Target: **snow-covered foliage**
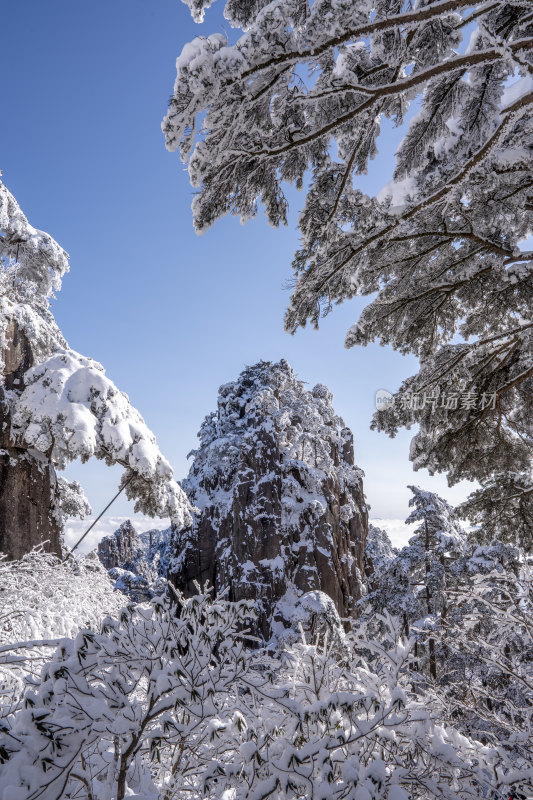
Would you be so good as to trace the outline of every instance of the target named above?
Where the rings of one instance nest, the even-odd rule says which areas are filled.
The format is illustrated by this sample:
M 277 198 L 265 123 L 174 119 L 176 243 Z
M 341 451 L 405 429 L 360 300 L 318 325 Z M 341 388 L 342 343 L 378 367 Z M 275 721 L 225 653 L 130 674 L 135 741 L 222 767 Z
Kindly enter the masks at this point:
M 3 391 L 13 442 L 18 447 L 42 453 L 60 470 L 77 457 L 84 461 L 93 456 L 110 464 L 119 464 L 124 467 L 122 482 L 128 496 L 135 501 L 135 509 L 151 516 L 170 517 L 178 526 L 190 521 L 189 504 L 185 495 L 172 477 L 172 469 L 157 447 L 154 436 L 128 398 L 106 376 L 102 365 L 69 349 L 49 310 L 49 300 L 53 289 L 60 289 L 62 275 L 68 270 L 68 256 L 49 235 L 36 230 L 30 225 L 13 197 L 0 181 L 0 250 L 2 279 L 0 301 L 0 335 L 3 354 L 6 345 L 23 337 L 29 344 L 30 360 L 19 379 Z M 78 503 L 77 510 L 87 512 L 83 505 Z
M 78 559 L 70 557 L 63 561 L 39 548 L 32 551 L 18 561 L 7 561 L 4 556 L 0 556 L 0 718 L 13 703 L 17 702 L 26 678 L 31 674 L 38 677 L 41 666 L 62 638 L 75 636 L 81 628 L 97 629 L 105 616 L 118 613 L 124 598 L 114 590 L 106 572 L 94 556 Z
M 233 604 L 205 593 L 186 599 L 177 595 L 177 607 L 158 597 L 149 604 L 124 608 L 118 620 L 106 619 L 100 632 L 81 631 L 74 640 L 64 640 L 37 680 L 26 691 L 23 706 L 7 716 L 0 732 L 0 797 L 4 800 L 125 800 L 183 800 L 188 797 L 206 800 L 296 800 L 311 797 L 326 800 L 471 800 L 474 796 L 503 800 L 510 787 L 530 788 L 527 768 L 520 769 L 500 746 L 487 747 L 463 736 L 450 724 L 436 721 L 437 699 L 413 694 L 408 681 L 413 641 L 400 638 L 391 618 L 386 619 L 393 645 L 388 649 L 359 633 L 342 653 L 324 636 L 319 643 L 297 643 L 280 658 L 244 646 L 242 627 L 253 614 L 252 603 Z
M 0 556 L 0 606 L 2 610 L 2 624 L 0 628 L 0 642 L 2 646 L 18 641 L 74 636 L 80 628 L 98 628 L 103 617 L 117 612 L 123 603 L 123 598 L 113 590 L 106 572 L 94 554 L 81 559 L 69 557 L 62 561 L 53 555 L 36 548 L 18 561 L 7 561 L 4 556 Z
M 275 619 L 272 626 L 274 635 L 269 643 L 269 647 L 282 651 L 298 642 L 316 642 L 325 638 L 331 643 L 341 649 L 345 646 L 345 633 L 341 619 L 333 601 L 324 591 L 310 591 L 303 594 L 296 592 L 291 587 L 276 605 L 273 615 Z
M 395 643 L 390 650 L 360 634 L 341 657 L 330 642 L 296 645 L 286 654 L 285 661 L 273 676 L 251 687 L 252 695 L 260 690 L 263 700 L 260 719 L 247 721 L 246 746 L 229 767 L 215 761 L 213 773 L 217 778 L 221 773 L 234 791 L 235 800 L 249 800 L 268 796 L 278 799 L 308 798 L 361 800 L 406 800 L 410 797 L 456 799 L 477 796 L 502 785 L 501 756 L 456 733 L 452 726 L 446 728 L 434 723 L 427 697 L 417 698 L 409 689 L 407 677 L 413 642 L 399 639 L 397 631 L 390 634 Z M 370 651 L 374 659 L 367 661 L 363 653 Z M 228 797 L 221 793 L 213 793 L 213 797 Z
M 92 513 L 92 509 L 83 489 L 79 482 L 75 481 L 69 481 L 62 476 L 57 477 L 58 505 L 58 512 L 60 515 L 59 523 L 62 529 L 67 518 L 77 517 L 83 519 Z
M 404 635 L 409 634 L 411 620 L 419 617 L 419 603 L 411 586 L 410 559 L 405 557 L 405 548 L 400 552 L 393 547 L 385 531 L 371 524 L 365 549 L 365 569 L 367 580 L 367 593 L 360 599 L 359 604 L 369 628 L 375 636 L 384 634 L 382 616 L 384 612 L 402 620 Z
M 373 524 L 369 524 L 367 539 L 365 549 L 365 557 L 367 578 L 371 584 L 378 584 L 382 576 L 387 570 L 398 553 L 397 549 L 393 547 L 390 539 L 386 531 Z
M 314 324 L 337 303 L 358 294 L 374 296 L 346 337 L 347 347 L 377 341 L 421 357 L 421 371 L 401 386 L 393 407 L 377 413 L 374 425 L 394 435 L 400 426 L 421 425 L 411 449 L 414 466 L 448 472 L 450 481 L 491 479 L 492 474 L 529 471 L 531 462 L 532 326 L 532 254 L 519 248 L 533 228 L 533 21 L 529 4 L 519 0 L 489 3 L 466 0 L 432 0 L 422 3 L 278 0 L 249 3 L 227 0 L 224 14 L 242 33 L 233 45 L 220 33 L 194 39 L 179 55 L 174 93 L 163 127 L 169 150 L 180 149 L 194 187 L 193 213 L 196 229 L 201 232 L 227 212 L 249 220 L 262 202 L 272 225 L 286 223 L 288 202 L 283 183 L 310 184 L 299 222 L 302 242 L 294 260 L 295 286 L 285 322 L 289 332 L 309 321 Z M 379 148 L 381 117 L 403 125 L 410 109 L 416 111 L 398 144 L 393 181 L 372 197 L 357 187 L 357 176 L 365 173 Z M 532 505 L 532 494 L 497 498 L 503 506 Z M 200 19 L 212 0 L 187 0 L 195 19 Z
M 462 553 L 465 545 L 466 533 L 456 519 L 455 510 L 442 498 L 435 493 L 420 488 L 416 486 L 408 486 L 414 494 L 408 504 L 414 508 L 406 520 L 406 524 L 421 522 L 420 526 L 415 530 L 415 534 L 408 543 L 412 546 L 417 546 L 423 539 L 425 547 L 427 542 L 427 547 L 438 556 L 452 552 Z
M 450 603 L 449 590 L 456 587 L 459 579 L 469 571 L 463 562 L 470 553 L 467 532 L 460 526 L 453 508 L 444 500 L 434 493 L 410 485 L 413 496 L 409 501 L 413 509 L 405 524 L 421 523 L 416 529 L 407 546 L 395 553 L 387 553 L 383 531 L 376 544 L 370 544 L 370 552 L 385 550 L 386 558 L 378 559 L 379 571 L 376 577 L 370 576 L 368 596 L 360 601 L 361 606 L 369 606 L 375 612 L 381 613 L 385 610 L 402 620 L 404 633 L 408 634 L 414 624 L 421 634 L 416 644 L 425 640 L 429 630 L 428 652 L 417 652 L 417 671 L 424 672 L 427 668 L 434 679 L 437 675 L 437 663 L 438 659 L 431 631 L 443 624 L 447 616 Z
M 531 777 L 533 758 L 533 633 L 531 625 L 533 606 L 532 566 L 508 546 L 495 543 L 490 547 L 480 547 L 466 565 L 472 577 L 449 595 L 457 610 L 447 628 L 439 633 L 440 647 L 445 648 L 447 655 L 438 689 L 448 716 L 469 735 L 474 735 L 489 744 L 498 744 L 511 755 L 516 768 L 527 767 Z M 532 792 L 522 789 L 526 797 Z
M 453 509 L 434 493 L 411 487 L 414 495 L 410 502 L 414 508 L 407 521 L 420 523 L 410 542 L 383 568 L 376 582 L 369 582 L 369 594 L 359 602 L 366 627 L 384 641 L 387 635 L 379 614 L 392 613 L 400 620 L 404 633 L 409 632 L 414 638 L 411 679 L 418 692 L 425 692 L 429 684 L 439 697 L 444 718 L 456 725 L 464 733 L 491 744 L 500 744 L 512 757 L 517 768 L 532 764 L 533 746 L 530 706 L 533 699 L 533 649 L 532 632 L 528 620 L 531 614 L 531 568 L 517 546 L 496 540 L 486 544 L 487 534 L 476 530 L 467 533 L 460 527 Z
M 62 277 L 69 269 L 68 255 L 49 235 L 31 226 L 14 197 L 0 180 L 0 336 L 2 346 L 0 350 L 1 369 L 4 373 L 6 348 L 10 334 L 9 328 L 15 324 L 31 340 L 33 357 L 38 361 L 46 357 L 58 347 L 65 347 L 66 343 L 49 309 L 49 302 L 54 290 L 60 290 Z
M 14 197 L 0 180 L 0 256 L 3 274 L 2 278 L 5 283 L 11 282 L 11 289 L 16 293 L 24 293 L 28 296 L 33 296 L 36 302 L 40 299 L 44 301 L 52 295 L 53 291 L 61 289 L 61 279 L 69 269 L 68 255 L 50 235 L 31 226 Z
M 510 472 L 496 474 L 482 483 L 481 489 L 474 491 L 465 502 L 458 507 L 457 512 L 460 516 L 470 519 L 477 526 L 482 540 L 489 542 L 495 538 L 503 538 L 515 545 L 519 545 L 530 553 L 533 549 L 533 505 L 530 500 L 533 493 L 533 477 L 531 472 L 517 473 Z
M 9 717 L 1 736 L 0 797 L 4 800 L 16 798 L 55 800 L 62 798 L 97 798 L 101 800 L 122 800 L 126 795 L 151 800 L 170 797 L 201 796 L 203 774 L 218 750 L 217 743 L 223 731 L 229 731 L 220 741 L 238 750 L 238 734 L 245 718 L 239 713 L 238 680 L 248 669 L 249 659 L 237 630 L 252 612 L 247 603 L 233 604 L 201 594 L 186 601 L 178 597 L 179 610 L 166 599 L 156 598 L 149 604 L 124 608 L 119 619 L 106 618 L 100 632 L 82 631 L 74 640 L 65 640 L 43 670 L 41 680 L 26 692 L 24 708 Z
M 444 500 L 434 493 L 423 490 L 415 486 L 409 486 L 414 495 L 408 503 L 414 507 L 405 524 L 416 522 L 421 523 L 410 540 L 407 548 L 402 549 L 399 557 L 410 561 L 410 572 L 412 581 L 418 584 L 420 594 L 424 596 L 427 614 L 434 614 L 442 611 L 446 604 L 447 577 L 449 570 L 450 562 L 463 556 L 467 548 L 467 534 L 457 520 L 454 509 Z
M 94 456 L 105 461 L 109 465 L 118 463 L 125 467 L 122 485 L 130 480 L 126 489 L 127 496 L 135 500 L 135 511 L 153 516 L 170 517 L 180 526 L 190 519 L 186 497 L 172 477 L 172 469 L 158 449 L 154 436 L 136 409 L 132 407 L 126 394 L 120 392 L 106 376 L 103 368 L 100 364 L 73 351 L 58 348 L 51 356 L 26 372 L 24 377 L 25 387 L 14 399 L 12 421 L 13 437 L 28 447 L 49 454 L 58 469 L 64 469 L 69 462 L 78 458 L 85 461 Z

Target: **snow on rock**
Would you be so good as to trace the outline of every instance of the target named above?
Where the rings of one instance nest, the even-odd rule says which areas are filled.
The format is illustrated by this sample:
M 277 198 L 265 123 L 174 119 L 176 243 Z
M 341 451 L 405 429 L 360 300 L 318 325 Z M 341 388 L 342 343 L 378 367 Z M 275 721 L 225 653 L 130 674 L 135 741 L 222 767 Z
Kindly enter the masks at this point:
M 138 533 L 129 518 L 112 534 L 103 538 L 98 545 L 98 557 L 114 582 L 115 588 L 127 594 L 137 603 L 148 599 L 164 590 L 169 558 L 169 548 L 171 536 L 171 528 L 164 530 L 155 529 Z
M 220 387 L 217 411 L 207 416 L 199 432 L 200 445 L 183 488 L 199 511 L 192 525 L 173 535 L 170 575 L 178 588 L 189 594 L 196 592 L 195 583 L 211 582 L 218 591 L 227 587 L 232 601 L 244 598 L 257 600 L 260 634 L 269 638 L 275 605 L 292 590 L 297 597 L 308 592 L 323 592 L 331 598 L 340 617 L 356 615 L 355 605 L 362 592 L 363 556 L 368 520 L 362 487 L 362 472 L 354 466 L 353 435 L 333 409 L 331 392 L 321 383 L 309 392 L 285 360 L 275 363 L 262 361 L 244 370 L 237 380 Z M 283 617 L 283 602 L 275 612 Z
M 117 567 L 124 569 L 128 569 L 132 571 L 139 561 L 144 560 L 144 554 L 141 542 L 133 525 L 130 520 L 126 520 L 112 535 L 104 537 L 98 545 L 98 556 L 104 567 L 108 570 Z

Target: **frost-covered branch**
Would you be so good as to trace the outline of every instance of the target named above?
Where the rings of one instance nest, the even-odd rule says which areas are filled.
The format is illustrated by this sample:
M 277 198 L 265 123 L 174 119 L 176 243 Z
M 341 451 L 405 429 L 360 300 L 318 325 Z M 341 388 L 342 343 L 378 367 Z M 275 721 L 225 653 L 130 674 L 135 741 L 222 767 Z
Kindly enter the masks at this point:
M 14 198 L 0 182 L 0 337 L 2 345 L 2 423 L 11 457 L 24 458 L 29 451 L 40 461 L 42 476 L 48 467 L 50 500 L 41 510 L 41 516 L 51 516 L 60 528 L 65 515 L 91 513 L 80 486 L 61 479 L 55 480 L 52 468 L 64 469 L 71 460 L 95 457 L 125 468 L 121 485 L 127 484 L 127 495 L 136 502 L 136 510 L 154 516 L 169 517 L 179 528 L 190 521 L 190 504 L 173 477 L 172 469 L 157 447 L 155 437 L 129 399 L 106 376 L 102 365 L 71 350 L 56 325 L 49 307 L 52 290 L 60 288 L 61 278 L 68 269 L 68 256 L 49 235 L 35 229 L 30 225 Z M 43 506 L 43 498 L 33 500 Z
M 393 2 L 344 4 L 282 0 L 244 4 L 228 0 L 224 12 L 242 34 L 233 46 L 220 34 L 190 42 L 178 58 L 174 95 L 163 126 L 171 151 L 179 147 L 193 185 L 199 190 L 193 201 L 194 224 L 201 233 L 227 212 L 246 220 L 256 215 L 261 202 L 272 225 L 287 222 L 286 182 L 308 187 L 299 222 L 302 243 L 294 258 L 294 289 L 286 317 L 287 330 L 318 321 L 337 303 L 357 295 L 374 296 L 346 337 L 347 347 L 376 341 L 419 356 L 422 370 L 401 388 L 395 414 L 379 412 L 375 425 L 393 435 L 400 425 L 422 425 L 412 449 L 414 465 L 447 472 L 452 483 L 462 477 L 489 479 L 496 473 L 524 471 L 531 462 L 532 442 L 526 412 L 531 398 L 530 342 L 525 329 L 531 321 L 532 259 L 519 248 L 533 229 L 532 151 L 533 131 L 533 18 L 526 2 L 494 3 L 437 2 L 400 8 Z M 422 391 L 431 374 L 432 388 L 442 395 L 456 392 L 497 393 L 497 405 L 483 414 L 475 436 L 464 414 L 403 414 L 402 397 Z M 420 108 L 399 137 L 393 179 L 371 197 L 358 189 L 358 176 L 366 173 L 380 146 L 380 118 L 388 118 L 400 127 L 415 102 Z M 508 360 L 492 359 L 492 341 L 508 332 L 509 341 L 519 325 L 525 325 Z M 190 1 L 192 13 L 199 20 L 210 3 Z M 459 364 L 447 371 L 460 349 Z

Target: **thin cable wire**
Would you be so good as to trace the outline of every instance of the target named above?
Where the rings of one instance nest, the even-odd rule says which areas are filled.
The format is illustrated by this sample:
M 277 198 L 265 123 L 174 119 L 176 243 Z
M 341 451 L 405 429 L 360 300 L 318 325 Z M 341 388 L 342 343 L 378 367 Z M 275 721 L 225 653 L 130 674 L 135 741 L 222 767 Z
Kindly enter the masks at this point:
M 82 536 L 71 549 L 64 560 L 65 561 L 69 558 L 78 547 L 84 539 L 88 534 L 94 527 L 103 515 L 110 507 L 113 503 L 134 477 L 135 473 L 133 473 L 116 494 L 108 504 L 91 524 Z

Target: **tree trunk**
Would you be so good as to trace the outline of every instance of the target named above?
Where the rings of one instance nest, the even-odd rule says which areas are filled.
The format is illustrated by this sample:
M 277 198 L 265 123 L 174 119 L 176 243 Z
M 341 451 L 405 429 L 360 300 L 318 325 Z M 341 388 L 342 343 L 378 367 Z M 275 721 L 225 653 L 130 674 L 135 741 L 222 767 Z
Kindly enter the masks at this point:
M 432 615 L 431 602 L 431 597 L 428 580 L 430 569 L 429 556 L 430 540 L 427 519 L 425 517 L 425 560 L 426 582 L 426 593 L 427 611 L 428 615 Z M 434 640 L 431 636 L 429 639 L 429 666 L 430 676 L 435 680 L 437 675 L 436 665 L 435 644 Z
M 3 385 L 0 389 L 0 553 L 6 554 L 9 560 L 18 559 L 37 545 L 43 544 L 47 551 L 61 554 L 60 527 L 56 514 L 58 500 L 55 470 L 49 458 L 43 454 L 21 447 L 10 438 L 11 421 L 5 398 L 5 391 L 19 392 L 23 389 L 25 372 L 33 365 L 34 359 L 29 341 L 13 320 L 7 326 L 5 348 L 3 354 Z

